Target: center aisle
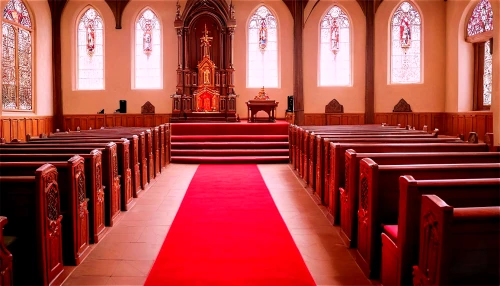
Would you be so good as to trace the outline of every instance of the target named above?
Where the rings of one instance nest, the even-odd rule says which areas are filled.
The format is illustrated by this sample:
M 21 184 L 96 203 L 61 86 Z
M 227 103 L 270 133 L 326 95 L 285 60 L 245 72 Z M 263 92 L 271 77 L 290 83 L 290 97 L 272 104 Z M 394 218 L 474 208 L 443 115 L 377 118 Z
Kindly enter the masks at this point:
M 316 285 L 305 264 L 303 259 L 276 206 L 256 165 L 200 165 L 192 180 L 145 285 Z

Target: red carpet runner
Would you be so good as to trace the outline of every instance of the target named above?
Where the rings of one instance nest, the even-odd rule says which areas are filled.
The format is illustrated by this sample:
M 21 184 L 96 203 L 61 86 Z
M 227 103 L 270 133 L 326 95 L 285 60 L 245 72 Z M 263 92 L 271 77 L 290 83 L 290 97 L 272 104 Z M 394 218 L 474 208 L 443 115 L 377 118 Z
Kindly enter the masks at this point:
M 284 222 L 277 209 L 256 165 L 200 165 L 193 178 L 158 256 L 144 285 L 315 285 L 313 280 Z

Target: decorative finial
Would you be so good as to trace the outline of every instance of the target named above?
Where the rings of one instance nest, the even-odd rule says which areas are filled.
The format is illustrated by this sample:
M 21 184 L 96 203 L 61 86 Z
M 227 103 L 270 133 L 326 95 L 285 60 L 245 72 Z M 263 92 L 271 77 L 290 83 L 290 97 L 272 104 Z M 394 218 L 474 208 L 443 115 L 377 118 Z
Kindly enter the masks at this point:
M 181 8 L 179 1 L 180 0 L 177 0 L 176 7 L 176 18 L 174 19 L 179 20 L 181 19 L 180 10 L 180 6 Z
M 235 13 L 234 6 L 232 0 L 231 1 L 229 6 L 230 18 L 232 20 L 236 19 L 235 18 Z

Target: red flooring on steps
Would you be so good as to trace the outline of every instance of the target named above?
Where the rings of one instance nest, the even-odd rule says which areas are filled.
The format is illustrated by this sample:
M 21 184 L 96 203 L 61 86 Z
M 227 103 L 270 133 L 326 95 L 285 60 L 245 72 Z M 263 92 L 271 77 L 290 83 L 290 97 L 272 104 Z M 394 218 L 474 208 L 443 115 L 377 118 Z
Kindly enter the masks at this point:
M 171 123 L 171 161 L 175 163 L 284 163 L 289 162 L 288 123 L 281 121 L 274 123 L 245 123 L 241 122 L 235 123 Z
M 284 222 L 275 205 L 256 165 L 226 165 L 200 165 L 192 180 L 152 269 L 144 285 L 316 285 L 313 280 Z

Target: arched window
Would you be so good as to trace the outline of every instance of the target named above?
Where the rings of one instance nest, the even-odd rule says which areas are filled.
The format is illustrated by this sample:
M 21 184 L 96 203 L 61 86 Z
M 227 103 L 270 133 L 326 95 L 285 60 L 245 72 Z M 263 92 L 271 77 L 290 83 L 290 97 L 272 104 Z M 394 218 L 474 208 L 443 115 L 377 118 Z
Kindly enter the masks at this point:
M 10 0 L 7 4 L 3 12 L 2 25 L 2 108 L 5 110 L 16 110 L 33 111 L 33 72 L 33 58 L 32 54 L 33 50 L 33 34 L 34 32 L 30 15 L 23 1 L 19 0 Z
M 391 62 L 390 83 L 421 83 L 421 17 L 419 13 L 411 3 L 404 1 L 398 7 L 395 11 L 391 19 Z
M 135 88 L 147 89 L 162 88 L 161 63 L 161 30 L 160 23 L 155 13 L 151 9 L 146 9 L 138 16 L 135 26 L 135 63 L 134 68 L 135 81 L 134 79 Z
M 77 67 L 77 89 L 82 90 L 95 90 L 104 89 L 104 74 L 103 31 L 103 20 L 97 11 L 93 7 L 88 7 L 82 15 L 78 23 L 77 46 L 77 58 L 78 62 Z
M 277 22 L 275 16 L 264 6 L 260 6 L 251 17 L 248 28 L 248 68 L 247 87 L 278 87 L 278 39 Z
M 492 60 L 493 12 L 490 2 L 487 0 L 481 0 L 475 7 L 472 12 L 467 24 L 466 40 L 474 44 L 474 73 L 473 106 L 474 110 L 489 110 L 491 105 L 492 81 Z
M 351 69 L 350 36 L 350 23 L 347 15 L 339 6 L 333 6 L 327 14 L 323 18 L 320 23 L 320 67 L 319 86 L 345 86 L 351 84 Z

